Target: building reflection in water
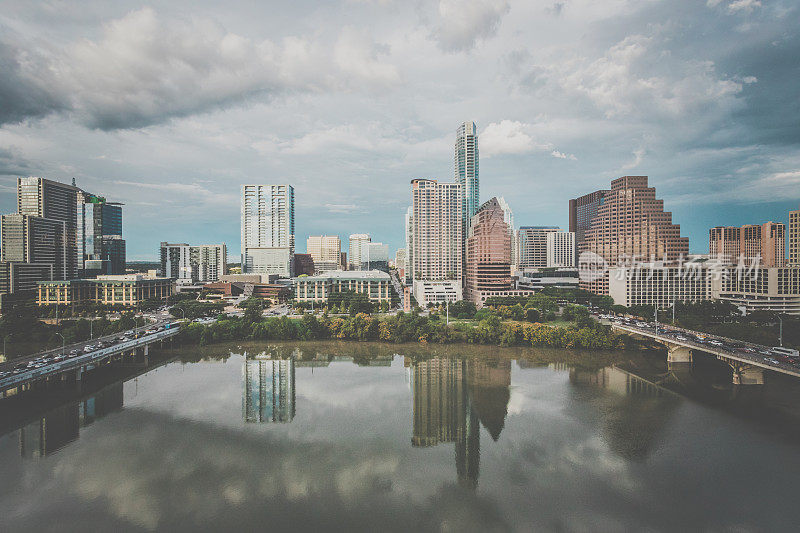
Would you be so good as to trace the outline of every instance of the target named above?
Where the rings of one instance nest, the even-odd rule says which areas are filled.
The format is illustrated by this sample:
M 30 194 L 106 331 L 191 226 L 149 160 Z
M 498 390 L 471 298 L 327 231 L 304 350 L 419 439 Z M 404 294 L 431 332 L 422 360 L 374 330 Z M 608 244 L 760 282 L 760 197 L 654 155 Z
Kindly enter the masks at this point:
M 678 395 L 660 386 L 621 368 L 612 366 L 596 370 L 585 370 L 568 367 L 570 383 L 574 386 L 580 388 L 588 387 L 601 389 L 614 393 L 604 398 L 599 410 L 602 421 L 602 435 L 605 442 L 619 455 L 630 460 L 643 461 L 659 446 L 662 433 L 674 414 L 681 400 Z
M 265 359 L 257 357 L 245 360 L 243 374 L 243 417 L 246 422 L 253 423 L 275 422 L 280 423 L 287 423 L 292 421 L 295 415 L 295 364 L 293 359 Z
M 503 428 L 510 394 L 510 361 L 463 360 L 437 357 L 416 363 L 406 357 L 405 364 L 412 370 L 413 428 L 412 445 L 416 447 L 429 447 L 444 443 L 454 443 L 454 453 L 459 484 L 474 489 L 478 483 L 480 456 L 480 435 L 479 424 L 483 424 L 493 439 L 497 440 Z
M 79 402 L 70 403 L 51 410 L 47 414 L 36 421 L 26 425 L 19 430 L 19 444 L 21 456 L 25 458 L 34 458 L 43 457 L 54 453 L 79 438 L 80 429 L 111 413 L 122 410 L 123 404 L 123 383 L 119 382 L 108 387 L 89 398 Z

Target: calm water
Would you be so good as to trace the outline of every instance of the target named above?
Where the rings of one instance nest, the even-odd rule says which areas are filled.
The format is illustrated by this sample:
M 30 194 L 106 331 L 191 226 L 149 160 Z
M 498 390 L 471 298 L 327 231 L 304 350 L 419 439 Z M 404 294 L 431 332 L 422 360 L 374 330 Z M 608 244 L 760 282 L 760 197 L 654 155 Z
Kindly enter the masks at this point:
M 0 530 L 245 530 L 620 531 L 796 531 L 800 521 L 800 442 L 793 410 L 798 391 L 794 383 L 778 380 L 760 391 L 732 391 L 719 368 L 669 373 L 657 358 L 627 355 L 462 348 L 439 349 L 345 345 L 306 344 L 295 346 L 221 346 L 171 354 L 175 359 L 125 382 L 111 376 L 87 386 L 90 392 L 60 391 L 6 402 L 0 417 Z

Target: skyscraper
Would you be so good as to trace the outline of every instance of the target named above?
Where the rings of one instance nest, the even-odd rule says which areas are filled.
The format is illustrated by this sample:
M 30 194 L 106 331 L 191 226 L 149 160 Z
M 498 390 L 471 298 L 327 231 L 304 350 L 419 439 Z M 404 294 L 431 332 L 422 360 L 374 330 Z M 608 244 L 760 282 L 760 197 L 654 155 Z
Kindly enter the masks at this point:
M 414 278 L 413 239 L 413 212 L 414 210 L 413 205 L 408 207 L 404 217 L 405 225 L 406 258 L 406 265 L 404 282 L 408 284 L 412 283 Z
M 107 202 L 105 198 L 79 190 L 78 195 L 76 233 L 79 259 L 78 268 L 80 277 L 85 277 L 101 274 L 124 274 L 125 268 L 125 242 L 122 236 L 122 204 Z
M 546 237 L 547 259 L 547 267 L 576 267 L 575 258 L 575 233 L 559 231 L 548 233 Z
M 315 271 L 319 273 L 327 271 L 340 270 L 341 264 L 341 241 L 339 236 L 324 236 L 309 236 L 307 239 L 307 253 L 311 255 L 313 259 L 315 267 Z
M 461 186 L 462 238 L 465 242 L 469 232 L 469 225 L 473 216 L 477 213 L 480 204 L 479 191 L 479 153 L 477 128 L 474 122 L 468 121 L 461 124 L 457 130 L 454 154 L 454 180 Z M 466 247 L 462 245 L 463 251 L 465 255 Z M 466 257 L 461 257 L 463 262 Z
M 604 196 L 611 191 L 605 190 L 599 190 L 574 199 L 569 200 L 569 231 L 575 233 L 575 246 L 576 256 L 575 263 L 577 266 L 577 259 L 582 249 L 585 238 L 585 233 L 591 226 L 592 222 L 597 215 L 599 206 L 602 204 Z
M 381 243 L 374 243 L 370 242 L 365 244 L 362 250 L 360 269 L 363 270 L 380 270 L 388 272 L 388 260 L 389 258 L 388 245 Z
M 589 228 L 586 232 L 582 251 L 592 252 L 603 259 L 609 268 L 631 260 L 646 261 L 655 260 L 673 262 L 688 254 L 688 238 L 680 236 L 680 225 L 673 224 L 671 213 L 664 211 L 664 201 L 656 198 L 656 189 L 648 186 L 648 176 L 624 176 L 611 181 L 611 189 L 603 198 Z M 608 294 L 608 272 L 601 276 L 581 280 L 581 287 L 599 294 Z
M 517 265 L 520 269 L 531 268 L 542 268 L 548 266 L 547 259 L 547 241 L 548 234 L 552 233 L 561 232 L 562 230 L 556 226 L 521 226 L 517 233 L 517 246 L 518 254 Z
M 27 215 L 64 222 L 64 234 L 60 246 L 63 246 L 65 258 L 63 269 L 64 273 L 63 279 L 71 279 L 76 277 L 78 268 L 82 263 L 83 258 L 79 257 L 76 227 L 78 218 L 77 208 L 80 194 L 83 192 L 75 186 L 61 183 L 38 177 L 20 177 L 17 182 L 18 204 L 18 214 Z M 54 275 L 60 276 L 58 272 Z
M 184 283 L 199 282 L 211 282 L 218 281 L 221 276 L 227 274 L 227 249 L 225 244 L 211 245 L 201 245 L 193 246 L 185 243 L 173 244 L 161 241 L 160 250 L 161 266 L 162 274 L 166 277 L 172 278 Z
M 735 263 L 741 258 L 747 262 L 753 261 L 756 257 L 760 257 L 760 265 L 764 267 L 785 267 L 785 238 L 786 228 L 783 223 L 768 222 L 760 225 L 747 225 L 739 227 L 717 227 L 709 229 L 709 252 L 712 257 Z
M 412 275 L 413 280 L 461 280 L 463 255 L 461 185 L 454 183 L 440 183 L 435 180 L 415 179 L 411 181 L 412 191 L 412 216 L 410 225 L 412 241 L 411 245 Z
M 294 188 L 290 185 L 246 185 L 242 186 L 241 233 L 242 273 L 277 274 L 283 277 L 291 277 L 295 243 L 294 204 Z
M 482 205 L 470 223 L 470 234 L 467 240 L 467 261 L 465 267 L 465 298 L 480 306 L 487 296 L 512 289 L 511 269 L 512 247 L 512 235 L 505 220 L 505 213 L 497 198 L 493 198 Z
M 351 270 L 358 270 L 361 268 L 362 256 L 362 251 L 364 244 L 371 242 L 371 238 L 369 234 L 351 234 L 349 237 L 349 266 Z
M 788 266 L 800 266 L 800 209 L 789 212 L 788 243 L 789 256 L 788 261 Z

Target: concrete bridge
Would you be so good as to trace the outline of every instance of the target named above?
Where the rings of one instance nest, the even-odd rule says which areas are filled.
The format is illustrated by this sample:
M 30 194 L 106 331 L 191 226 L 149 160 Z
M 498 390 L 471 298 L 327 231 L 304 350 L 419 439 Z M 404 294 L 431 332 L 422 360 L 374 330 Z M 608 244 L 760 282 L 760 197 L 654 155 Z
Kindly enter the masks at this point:
M 0 378 L 0 398 L 5 397 L 6 393 L 12 389 L 25 390 L 36 383 L 49 381 L 55 378 L 65 381 L 72 378 L 77 382 L 81 381 L 84 373 L 113 360 L 123 360 L 127 356 L 129 361 L 140 355 L 145 365 L 147 361 L 150 344 L 172 338 L 180 332 L 180 323 L 165 323 L 162 331 L 141 334 L 136 338 L 130 340 L 119 342 L 111 346 L 68 357 L 60 361 L 53 361 L 38 368 L 27 368 L 19 372 Z M 5 365 L 12 368 L 14 364 L 64 352 L 66 349 L 51 350 L 27 357 L 23 360 L 10 362 Z M 125 335 L 126 331 L 112 335 L 116 337 Z M 152 324 L 147 327 L 159 326 L 159 324 Z
M 733 383 L 737 385 L 760 385 L 764 383 L 764 369 L 800 378 L 800 367 L 774 360 L 775 355 L 767 355 L 761 352 L 769 351 L 769 347 L 677 328 L 650 325 L 646 327 L 636 325 L 613 323 L 612 329 L 653 340 L 666 346 L 668 351 L 667 359 L 668 365 L 692 364 L 693 352 L 698 351 L 708 353 L 727 363 L 733 369 Z M 708 340 L 704 342 L 696 340 L 698 335 Z M 748 352 L 742 348 L 749 348 L 756 353 Z M 715 341 L 719 344 L 711 344 L 707 341 Z

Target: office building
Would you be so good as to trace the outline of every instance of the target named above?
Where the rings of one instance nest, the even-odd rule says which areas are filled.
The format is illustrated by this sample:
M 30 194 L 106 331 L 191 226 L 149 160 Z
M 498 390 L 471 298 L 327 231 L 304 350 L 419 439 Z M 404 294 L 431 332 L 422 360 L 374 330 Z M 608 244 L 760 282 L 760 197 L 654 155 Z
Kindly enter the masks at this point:
M 579 288 L 579 274 L 577 268 L 544 268 L 540 269 L 530 269 L 518 270 L 515 274 L 515 289 L 522 291 L 531 291 L 536 292 L 545 288 L 570 289 L 574 289 Z
M 361 252 L 361 261 L 360 268 L 363 270 L 379 270 L 388 272 L 388 260 L 389 258 L 388 245 L 381 243 L 374 243 L 370 242 L 363 245 Z
M 64 272 L 63 279 L 70 279 L 75 278 L 82 263 L 82 257 L 79 257 L 77 236 L 78 204 L 82 191 L 75 186 L 61 183 L 38 177 L 19 177 L 17 183 L 18 205 L 18 214 L 63 222 L 63 236 L 59 247 L 64 248 L 57 254 L 66 257 L 60 269 Z M 56 275 L 61 277 L 61 274 L 56 267 Z
M 403 280 L 405 284 L 411 284 L 414 278 L 413 240 L 413 206 L 409 206 L 405 214 L 404 220 L 405 224 L 406 261 L 405 276 Z
M 788 266 L 792 266 L 796 267 L 800 266 L 800 209 L 789 212 L 788 243 L 788 249 L 789 255 L 788 262 Z
M 369 234 L 351 234 L 349 237 L 349 261 L 350 259 L 349 268 L 352 270 L 359 270 L 361 267 L 362 247 L 367 243 L 371 242 L 371 238 Z
M 611 181 L 611 190 L 605 194 L 597 209 L 597 214 L 592 220 L 590 228 L 586 230 L 581 252 L 590 252 L 605 262 L 605 266 L 610 268 L 633 261 L 660 261 L 670 263 L 688 255 L 688 238 L 681 237 L 679 224 L 673 224 L 671 212 L 664 211 L 664 200 L 656 199 L 656 188 L 648 187 L 648 176 L 624 176 Z M 581 288 L 600 294 L 608 294 L 608 272 L 600 272 L 581 280 Z
M 309 236 L 307 239 L 307 252 L 313 259 L 316 273 L 320 273 L 328 271 L 341 270 L 341 241 L 339 236 L 324 236 Z
M 398 276 L 401 281 L 405 280 L 405 278 L 407 267 L 407 252 L 405 248 L 400 248 L 396 250 L 395 261 L 395 267 L 397 271 Z
M 153 278 L 137 274 L 125 275 L 101 275 L 91 279 L 82 279 L 42 281 L 37 282 L 37 302 L 38 306 L 57 305 L 69 305 L 91 303 L 114 306 L 135 307 L 149 300 L 165 300 L 173 294 L 174 280 L 167 278 Z
M 62 220 L 51 219 L 38 216 L 18 214 L 9 214 L 0 216 L 0 237 L 2 241 L 0 251 L 0 261 L 45 264 L 53 265 L 52 274 L 53 279 L 69 279 L 75 265 L 69 263 L 70 245 L 65 241 L 67 234 L 66 223 Z
M 519 253 L 519 258 L 516 266 L 521 269 L 532 268 L 542 268 L 548 266 L 548 241 L 547 237 L 549 233 L 561 232 L 562 230 L 555 226 L 521 226 L 517 232 L 517 249 Z
M 600 204 L 601 205 L 606 194 L 611 192 L 607 190 L 599 190 L 574 199 L 569 200 L 569 232 L 575 233 L 576 259 L 576 264 L 584 242 L 586 231 L 590 228 L 593 221 L 597 215 Z
M 609 294 L 614 300 L 615 304 L 629 307 L 635 305 L 655 305 L 662 309 L 671 307 L 675 302 L 692 303 L 711 299 L 712 279 L 715 274 L 714 268 L 704 262 L 689 262 L 681 264 L 665 264 L 656 262 L 652 263 L 614 267 L 609 270 Z
M 211 245 L 190 245 L 186 243 L 171 244 L 163 241 L 160 246 L 161 270 L 163 276 L 174 279 L 180 284 L 189 284 L 199 282 L 213 282 L 218 281 L 220 277 L 227 274 L 227 250 L 225 244 Z
M 313 258 L 310 254 L 294 254 L 294 262 L 295 276 L 308 275 L 314 275 L 315 271 L 315 266 Z
M 746 312 L 763 311 L 792 315 L 796 316 L 800 315 L 800 267 L 777 267 L 745 269 L 739 273 L 731 265 L 725 274 L 713 277 L 711 283 L 712 298 L 730 302 Z
M 88 277 L 100 274 L 125 274 L 125 242 L 122 236 L 122 204 L 109 202 L 104 198 L 78 190 L 77 220 L 76 233 L 79 259 L 78 271 L 79 277 Z
M 440 183 L 435 180 L 415 179 L 411 181 L 412 190 L 411 247 L 413 276 L 413 280 L 461 280 L 463 253 L 461 184 L 455 183 Z
M 24 292 L 28 292 L 32 293 L 37 287 L 37 282 L 47 280 L 53 280 L 53 263 L 36 263 L 22 262 L 0 261 L 0 294 L 16 294 Z
M 426 308 L 430 304 L 438 305 L 447 302 L 452 303 L 463 299 L 463 288 L 461 280 L 434 280 L 430 281 L 424 280 L 414 280 L 412 287 L 412 291 L 413 295 L 420 307 Z
M 282 277 L 291 277 L 293 273 L 293 263 L 295 247 L 294 192 L 292 185 L 244 185 L 242 189 L 241 230 L 242 273 L 276 274 Z
M 504 210 L 497 198 L 492 198 L 481 206 L 470 222 L 467 243 L 467 260 L 465 268 L 465 298 L 481 306 L 489 296 L 501 296 L 514 288 L 511 273 L 512 246 L 513 238 L 505 219 Z
M 329 296 L 333 293 L 349 291 L 367 295 L 372 302 L 391 302 L 391 280 L 387 273 L 375 270 L 369 271 L 363 270 L 361 271 L 329 271 L 319 275 L 295 278 L 295 300 L 302 301 L 327 302 Z
M 244 364 L 243 377 L 244 384 L 242 408 L 244 422 L 253 423 L 288 423 L 292 421 L 295 415 L 295 364 L 293 359 L 283 359 L 279 360 L 254 358 L 246 360 Z
M 575 234 L 572 232 L 565 232 L 559 231 L 557 232 L 548 232 L 546 235 L 546 241 L 547 267 L 568 268 L 576 266 L 575 260 L 576 256 L 575 249 Z
M 760 225 L 747 225 L 739 227 L 717 227 L 709 229 L 709 253 L 711 257 L 729 263 L 737 263 L 741 260 L 749 264 L 758 258 L 760 259 L 760 265 L 764 267 L 785 267 L 786 228 L 783 223 L 767 222 Z

